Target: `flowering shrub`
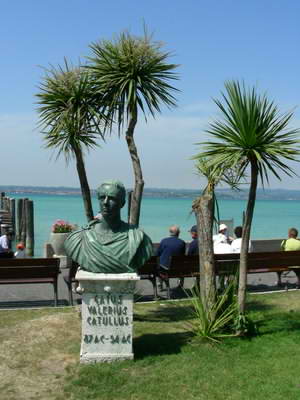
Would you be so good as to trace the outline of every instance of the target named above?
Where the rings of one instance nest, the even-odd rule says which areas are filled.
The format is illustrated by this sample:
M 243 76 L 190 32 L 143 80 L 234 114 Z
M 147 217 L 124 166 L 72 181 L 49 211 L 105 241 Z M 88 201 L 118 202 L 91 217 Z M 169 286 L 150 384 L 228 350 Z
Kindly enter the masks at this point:
M 73 231 L 74 228 L 72 224 L 71 225 L 68 221 L 62 220 L 56 220 L 54 224 L 52 226 L 52 232 L 55 233 L 65 233 Z

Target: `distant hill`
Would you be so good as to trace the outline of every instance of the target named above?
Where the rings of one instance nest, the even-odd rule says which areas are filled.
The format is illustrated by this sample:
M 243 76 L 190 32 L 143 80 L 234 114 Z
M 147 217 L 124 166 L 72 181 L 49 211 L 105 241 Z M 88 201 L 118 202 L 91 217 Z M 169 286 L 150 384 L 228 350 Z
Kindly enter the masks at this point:
M 32 186 L 0 185 L 0 191 L 13 194 L 41 194 L 64 195 L 80 195 L 81 193 L 80 188 L 66 187 L 52 187 Z M 195 198 L 201 193 L 201 189 L 197 190 L 189 189 L 175 189 L 153 188 L 145 188 L 144 193 L 144 197 L 163 198 Z M 257 199 L 264 200 L 300 200 L 300 190 L 272 189 L 258 189 L 257 194 Z M 216 192 L 218 199 L 245 200 L 248 196 L 248 190 L 235 191 L 228 189 L 218 189 Z M 96 191 L 92 189 L 92 194 L 95 195 Z

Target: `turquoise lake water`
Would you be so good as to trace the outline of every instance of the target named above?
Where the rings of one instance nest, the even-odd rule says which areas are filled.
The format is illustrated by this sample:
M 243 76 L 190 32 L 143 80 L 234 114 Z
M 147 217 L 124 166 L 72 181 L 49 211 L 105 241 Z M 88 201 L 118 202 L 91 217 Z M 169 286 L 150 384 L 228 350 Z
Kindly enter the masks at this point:
M 158 242 L 163 237 L 168 236 L 168 227 L 173 224 L 178 224 L 181 228 L 181 237 L 185 240 L 190 240 L 190 236 L 188 232 L 191 226 L 195 224 L 195 217 L 191 212 L 192 198 L 143 198 L 140 226 L 150 236 L 154 242 Z M 73 195 L 62 195 L 30 194 L 27 197 L 34 201 L 35 225 L 35 256 L 41 256 L 43 251 L 43 245 L 49 238 L 51 226 L 56 219 L 63 219 L 83 227 L 86 223 L 81 196 Z M 288 228 L 294 226 L 300 230 L 300 201 L 281 201 L 257 200 L 255 208 L 251 239 L 280 238 L 286 237 Z M 219 200 L 220 215 L 221 219 L 234 219 L 234 225 L 240 225 L 242 221 L 242 213 L 246 206 L 246 202 L 241 200 Z M 96 198 L 92 201 L 95 215 L 99 209 Z M 127 221 L 127 209 L 125 204 L 122 217 Z M 6 194 L 9 196 L 15 198 L 25 197 L 24 195 Z

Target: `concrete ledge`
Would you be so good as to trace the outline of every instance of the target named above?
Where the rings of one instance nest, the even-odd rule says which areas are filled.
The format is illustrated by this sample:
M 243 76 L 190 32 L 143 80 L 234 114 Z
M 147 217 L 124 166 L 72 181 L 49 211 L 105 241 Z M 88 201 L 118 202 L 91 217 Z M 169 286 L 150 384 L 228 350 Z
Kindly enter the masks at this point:
M 117 361 L 132 360 L 135 358 L 134 357 L 133 353 L 125 354 L 117 354 L 119 355 L 113 354 L 106 354 L 104 355 L 100 353 L 86 353 L 82 355 L 80 355 L 80 363 L 84 364 L 99 363 L 103 363 L 108 362 L 106 363 Z

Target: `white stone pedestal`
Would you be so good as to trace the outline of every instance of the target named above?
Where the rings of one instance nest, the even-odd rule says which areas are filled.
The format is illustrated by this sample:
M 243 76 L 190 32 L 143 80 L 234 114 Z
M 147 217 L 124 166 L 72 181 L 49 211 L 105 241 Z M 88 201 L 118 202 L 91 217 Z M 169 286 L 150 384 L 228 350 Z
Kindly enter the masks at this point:
M 136 273 L 112 274 L 93 273 L 81 270 L 76 273 L 76 279 L 80 282 L 80 286 L 82 291 L 82 336 L 80 358 L 80 363 L 109 362 L 117 360 L 133 359 L 132 342 L 133 318 L 133 296 L 136 283 L 139 278 Z

